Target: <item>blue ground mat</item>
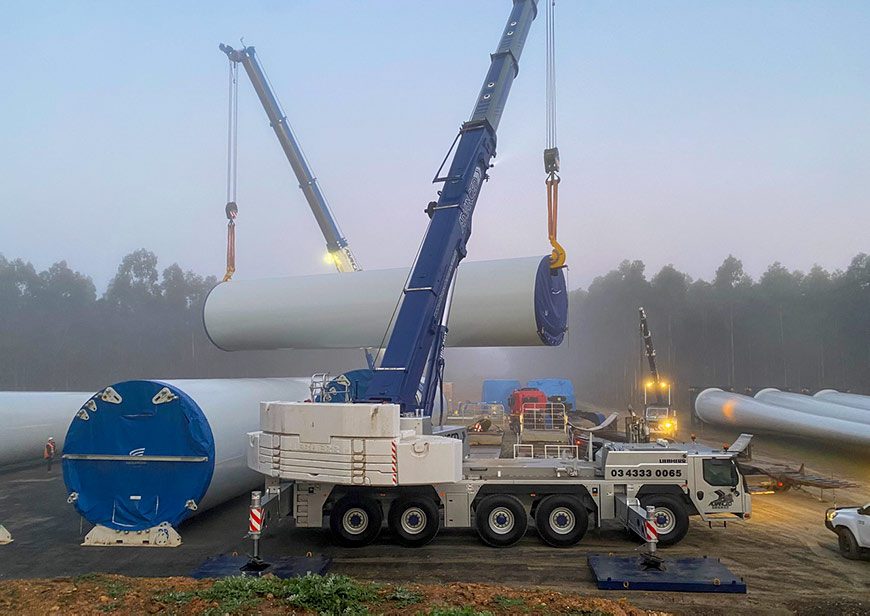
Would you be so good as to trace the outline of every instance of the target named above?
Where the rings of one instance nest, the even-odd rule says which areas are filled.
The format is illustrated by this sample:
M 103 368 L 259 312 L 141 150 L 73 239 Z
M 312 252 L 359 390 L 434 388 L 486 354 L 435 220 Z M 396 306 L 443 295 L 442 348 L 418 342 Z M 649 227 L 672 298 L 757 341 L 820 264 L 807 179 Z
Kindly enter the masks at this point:
M 747 586 L 743 579 L 732 572 L 716 558 L 702 557 L 690 557 L 666 559 L 662 570 L 644 568 L 644 559 L 640 556 L 620 556 L 589 554 L 587 560 L 595 578 L 599 589 L 722 593 L 747 593 Z
M 195 579 L 214 578 L 219 578 L 243 575 L 250 575 L 254 576 L 270 574 L 283 579 L 303 576 L 307 573 L 324 574 L 331 564 L 331 558 L 320 556 L 294 556 L 268 560 L 266 568 L 252 571 L 250 567 L 246 567 L 249 561 L 247 556 L 218 556 L 209 558 L 189 575 Z

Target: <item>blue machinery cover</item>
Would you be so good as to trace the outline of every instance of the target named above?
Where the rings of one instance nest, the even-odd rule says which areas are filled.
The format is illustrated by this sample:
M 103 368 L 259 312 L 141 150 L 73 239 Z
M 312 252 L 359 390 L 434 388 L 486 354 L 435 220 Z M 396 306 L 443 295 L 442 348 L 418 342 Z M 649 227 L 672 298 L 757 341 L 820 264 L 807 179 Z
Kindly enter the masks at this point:
M 521 384 L 519 380 L 498 379 L 488 379 L 483 381 L 481 402 L 495 404 L 501 404 L 506 411 L 509 409 L 509 396 L 516 390 L 521 388 Z
M 543 343 L 551 347 L 560 345 L 567 330 L 568 312 L 568 297 L 566 281 L 563 268 L 555 269 L 550 269 L 550 259 L 548 255 L 541 260 L 538 268 L 535 283 L 534 301 L 537 332 Z
M 200 504 L 211 482 L 215 464 L 215 444 L 211 428 L 200 407 L 183 391 L 162 382 L 135 380 L 119 383 L 91 398 L 71 422 L 64 447 L 63 473 L 68 492 L 77 494 L 76 509 L 88 521 L 121 531 L 144 530 L 164 522 L 175 526 L 192 513 L 187 503 Z M 110 390 L 114 390 L 122 402 L 113 401 Z
M 548 397 L 555 396 L 564 396 L 569 404 L 576 409 L 576 399 L 572 381 L 568 379 L 556 378 L 541 378 L 539 379 L 533 379 L 528 381 L 526 387 L 535 388 L 544 392 Z

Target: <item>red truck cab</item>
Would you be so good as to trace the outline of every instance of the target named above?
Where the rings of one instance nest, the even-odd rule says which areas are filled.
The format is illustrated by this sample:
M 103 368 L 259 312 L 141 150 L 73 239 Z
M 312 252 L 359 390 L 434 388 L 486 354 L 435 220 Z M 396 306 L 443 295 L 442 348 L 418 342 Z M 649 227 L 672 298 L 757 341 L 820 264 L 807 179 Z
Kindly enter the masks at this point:
M 524 408 L 543 409 L 547 407 L 548 400 L 547 396 L 542 390 L 535 388 L 521 388 L 513 392 L 509 398 L 510 423 L 511 427 L 514 431 L 519 431 L 519 419 L 522 414 Z

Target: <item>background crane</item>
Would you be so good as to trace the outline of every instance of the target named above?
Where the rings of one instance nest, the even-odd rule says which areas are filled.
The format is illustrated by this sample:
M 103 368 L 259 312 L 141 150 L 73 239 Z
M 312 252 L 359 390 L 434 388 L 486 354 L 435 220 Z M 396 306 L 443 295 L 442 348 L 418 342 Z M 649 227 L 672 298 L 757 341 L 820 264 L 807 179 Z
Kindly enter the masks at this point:
M 329 259 L 339 272 L 353 272 L 361 269 L 346 240 L 310 167 L 262 67 L 256 55 L 254 47 L 246 46 L 238 50 L 221 43 L 220 48 L 234 65 L 241 64 L 244 68 L 265 111 L 272 127 L 296 177 L 303 193 L 326 241 Z M 231 106 L 235 97 L 231 92 Z M 231 111 L 231 134 L 233 129 Z M 230 217 L 229 209 L 226 216 Z

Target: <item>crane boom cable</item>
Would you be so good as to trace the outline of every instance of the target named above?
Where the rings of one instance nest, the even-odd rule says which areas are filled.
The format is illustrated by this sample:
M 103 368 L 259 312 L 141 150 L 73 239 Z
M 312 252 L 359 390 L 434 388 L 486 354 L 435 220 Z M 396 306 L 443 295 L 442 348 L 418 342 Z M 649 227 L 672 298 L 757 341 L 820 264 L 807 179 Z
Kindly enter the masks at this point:
M 547 175 L 546 184 L 548 219 L 548 238 L 552 248 L 552 252 L 550 256 L 550 269 L 557 269 L 563 267 L 566 261 L 566 251 L 557 240 L 558 222 L 558 191 L 560 180 L 559 172 L 560 164 L 557 144 L 555 42 L 555 0 L 546 0 L 546 82 L 545 93 L 546 105 L 546 148 L 544 152 L 544 162 Z
M 546 111 L 547 137 L 547 149 L 556 147 L 557 136 L 556 127 L 556 83 L 555 60 L 555 0 L 547 0 L 546 11 Z
M 237 143 L 238 125 L 238 65 L 230 60 L 229 65 L 228 100 L 227 164 L 227 202 L 225 208 L 225 214 L 228 220 L 227 229 L 226 270 L 223 279 L 224 283 L 231 280 L 236 268 L 235 263 L 235 219 L 238 213 L 237 200 L 237 169 L 238 147 Z

